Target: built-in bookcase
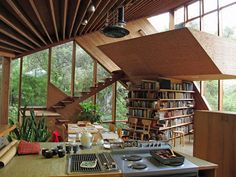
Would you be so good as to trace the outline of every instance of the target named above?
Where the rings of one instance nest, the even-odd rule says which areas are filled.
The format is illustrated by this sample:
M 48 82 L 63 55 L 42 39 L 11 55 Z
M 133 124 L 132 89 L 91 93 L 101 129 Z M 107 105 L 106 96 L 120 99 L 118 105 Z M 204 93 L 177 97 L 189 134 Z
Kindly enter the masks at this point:
M 127 105 L 129 110 L 128 117 L 134 117 L 139 119 L 138 123 L 141 127 L 141 119 L 148 119 L 153 121 L 151 129 L 157 131 L 162 131 L 166 135 L 168 139 L 172 139 L 172 130 L 180 130 L 185 132 L 187 135 L 192 128 L 194 111 L 194 104 L 193 93 L 194 95 L 193 87 L 193 83 L 185 81 L 174 82 L 164 79 L 166 80 L 159 80 L 155 81 L 149 80 L 144 80 L 137 84 L 129 84 L 129 89 L 128 100 Z

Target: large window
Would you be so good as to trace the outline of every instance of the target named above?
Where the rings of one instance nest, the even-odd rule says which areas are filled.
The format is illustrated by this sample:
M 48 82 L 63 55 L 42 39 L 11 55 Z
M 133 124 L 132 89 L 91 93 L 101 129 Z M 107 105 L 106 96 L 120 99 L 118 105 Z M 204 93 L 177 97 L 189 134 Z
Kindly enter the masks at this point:
M 70 95 L 71 91 L 71 81 L 72 61 L 72 52 L 73 44 L 74 43 L 70 42 L 68 43 L 54 47 L 52 49 L 51 69 L 51 82 L 60 89 L 69 95 Z
M 117 89 L 116 106 L 116 120 L 127 120 L 127 115 L 128 111 L 127 104 L 127 100 L 126 100 L 128 96 L 128 91 L 121 83 L 117 82 Z
M 204 95 L 207 100 L 209 105 L 212 111 L 213 110 L 218 110 L 218 81 L 216 80 L 213 80 L 209 81 L 205 81 L 203 82 L 204 86 Z
M 17 122 L 18 115 L 18 111 L 19 95 L 19 89 L 20 71 L 20 59 L 16 59 L 11 61 L 10 72 L 10 82 L 9 99 L 9 117 L 13 122 Z
M 154 27 L 157 31 L 158 32 L 163 32 L 169 30 L 169 12 L 168 12 L 166 13 L 165 13 L 155 16 L 148 18 L 148 20 Z
M 223 111 L 234 111 L 235 113 L 236 109 L 236 80 L 224 80 L 223 83 L 223 91 L 224 89 L 223 96 Z
M 23 58 L 22 77 L 22 92 L 21 96 L 22 100 L 21 105 L 34 106 L 46 106 L 47 94 L 47 85 L 48 55 L 48 50 L 44 50 L 27 56 Z
M 93 76 L 94 64 L 94 60 L 78 45 L 76 45 L 76 56 L 75 75 L 75 96 L 79 96 L 79 93 L 82 91 L 89 91 L 89 89 L 92 85 L 93 87 Z

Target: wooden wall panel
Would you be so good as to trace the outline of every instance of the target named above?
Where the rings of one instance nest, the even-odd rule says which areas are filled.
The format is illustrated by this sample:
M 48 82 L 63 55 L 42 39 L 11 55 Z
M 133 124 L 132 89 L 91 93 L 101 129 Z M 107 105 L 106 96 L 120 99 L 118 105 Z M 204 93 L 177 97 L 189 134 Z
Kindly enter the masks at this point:
M 122 38 L 111 38 L 107 37 L 100 32 L 96 32 L 76 38 L 77 43 L 83 48 L 94 58 L 111 72 L 116 70 L 120 70 L 120 68 L 108 57 L 96 46 L 107 44 L 108 44 L 120 41 L 141 37 L 141 35 L 139 32 L 140 29 L 147 35 L 156 33 L 157 32 L 154 27 L 150 24 L 146 18 L 143 18 L 127 23 L 126 28 L 130 31 L 129 35 Z
M 2 75 L 1 92 L 1 111 L 0 120 L 0 124 L 8 124 L 8 116 L 9 98 L 9 88 L 10 70 L 10 65 L 11 61 L 10 58 L 3 58 L 2 63 Z
M 236 172 L 236 113 L 222 112 L 200 111 L 196 111 L 194 118 L 194 131 L 195 135 L 194 142 L 194 156 L 207 160 L 214 163 L 218 164 L 219 166 L 217 170 L 217 177 L 234 177 Z

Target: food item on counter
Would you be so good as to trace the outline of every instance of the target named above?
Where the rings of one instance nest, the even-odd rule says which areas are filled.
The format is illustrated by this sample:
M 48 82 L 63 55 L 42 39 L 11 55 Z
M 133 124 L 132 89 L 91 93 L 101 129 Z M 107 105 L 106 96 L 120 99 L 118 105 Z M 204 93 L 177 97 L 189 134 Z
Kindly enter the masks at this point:
M 80 167 L 85 168 L 95 168 L 97 164 L 97 159 L 93 161 L 82 161 L 80 165 Z

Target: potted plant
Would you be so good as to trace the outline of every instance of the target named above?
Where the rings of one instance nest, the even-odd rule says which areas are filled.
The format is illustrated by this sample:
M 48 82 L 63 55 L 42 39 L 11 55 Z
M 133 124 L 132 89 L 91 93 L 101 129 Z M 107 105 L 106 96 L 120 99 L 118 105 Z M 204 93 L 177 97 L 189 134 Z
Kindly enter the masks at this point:
M 26 116 L 26 105 L 21 112 L 22 116 L 22 123 L 20 126 L 18 122 L 18 125 L 16 129 L 14 129 L 12 136 L 11 134 L 11 138 L 14 138 L 20 140 L 24 140 L 30 142 L 44 142 L 48 140 L 50 136 L 50 134 L 46 125 L 45 117 L 43 115 L 42 118 L 37 121 L 35 117 L 35 113 L 33 109 L 30 110 L 30 116 Z M 10 118 L 9 122 L 10 124 L 14 124 L 14 123 Z
M 89 102 L 84 102 L 86 103 L 81 103 L 82 110 L 79 114 L 78 117 L 78 121 L 88 121 L 92 123 L 97 122 L 101 122 L 101 118 L 102 114 L 98 105 L 94 105 L 93 103 Z

